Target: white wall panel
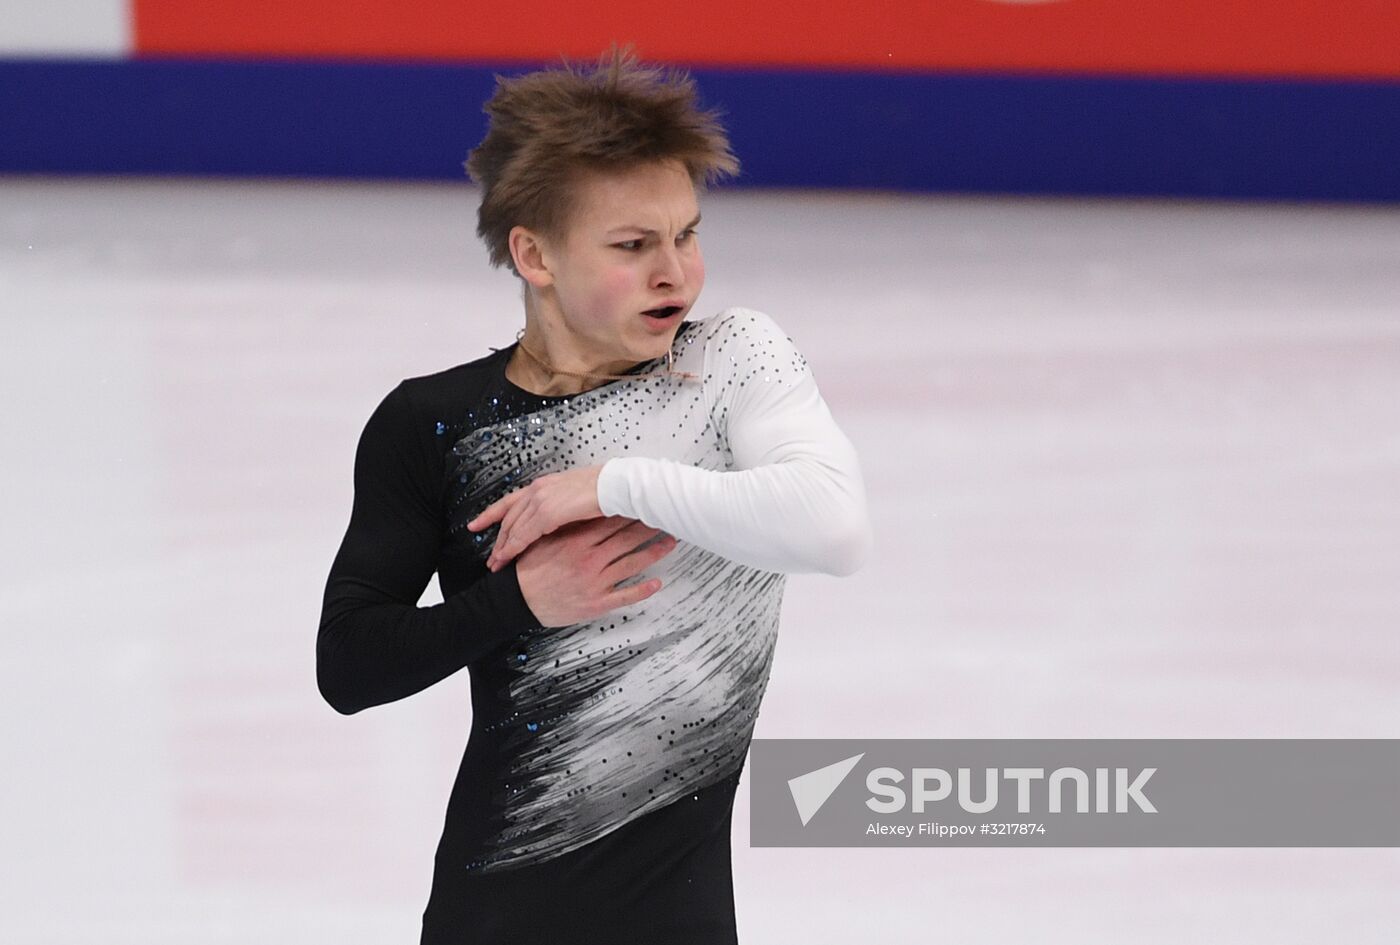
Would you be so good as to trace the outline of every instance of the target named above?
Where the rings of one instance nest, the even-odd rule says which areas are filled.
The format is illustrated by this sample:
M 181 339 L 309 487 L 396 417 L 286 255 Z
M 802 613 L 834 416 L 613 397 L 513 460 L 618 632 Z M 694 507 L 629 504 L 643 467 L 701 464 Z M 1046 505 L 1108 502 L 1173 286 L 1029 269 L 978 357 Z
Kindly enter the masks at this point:
M 121 56 L 130 52 L 134 42 L 130 5 L 135 0 L 0 0 L 0 56 L 90 55 L 105 56 Z

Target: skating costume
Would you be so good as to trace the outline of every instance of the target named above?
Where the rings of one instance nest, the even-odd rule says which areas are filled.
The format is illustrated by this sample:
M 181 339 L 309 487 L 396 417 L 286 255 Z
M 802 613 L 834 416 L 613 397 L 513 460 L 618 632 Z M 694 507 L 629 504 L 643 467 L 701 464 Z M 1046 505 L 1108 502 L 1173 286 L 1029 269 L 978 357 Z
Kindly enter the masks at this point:
M 804 359 L 781 329 L 762 312 L 733 307 L 705 320 L 681 323 L 672 346 L 673 367 L 698 377 L 628 377 L 575 395 L 540 397 L 509 382 L 504 369 L 516 345 L 439 373 L 404 380 L 384 398 L 367 422 L 356 452 L 351 522 L 328 579 L 317 647 L 318 683 L 328 703 L 348 714 L 411 695 L 467 666 L 471 677 L 472 729 L 450 797 L 421 942 L 723 943 L 735 941 L 729 838 L 733 799 L 771 667 L 786 573 L 851 574 L 866 558 L 871 544 L 862 479 L 854 450 L 831 417 Z M 637 518 L 678 538 L 676 549 L 627 583 L 662 579 L 658 593 L 586 623 L 543 629 L 521 595 L 514 561 L 494 574 L 484 567 L 498 529 L 470 533 L 465 524 L 503 495 L 545 474 L 602 464 L 597 493 L 603 514 Z M 444 603 L 420 608 L 416 603 L 436 570 Z M 635 366 L 632 375 L 661 369 L 660 359 Z

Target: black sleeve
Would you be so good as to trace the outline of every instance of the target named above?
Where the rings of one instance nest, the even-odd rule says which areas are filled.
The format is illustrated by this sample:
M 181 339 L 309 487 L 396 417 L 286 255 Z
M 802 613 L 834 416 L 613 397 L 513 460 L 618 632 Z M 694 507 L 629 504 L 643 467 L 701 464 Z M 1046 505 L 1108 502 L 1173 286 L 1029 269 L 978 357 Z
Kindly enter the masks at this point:
M 434 684 L 527 629 L 541 626 L 521 594 L 514 561 L 495 573 L 483 569 L 483 578 L 437 605 L 421 608 L 416 605 L 437 566 L 445 526 L 438 508 L 441 480 L 435 470 L 433 449 L 400 382 L 374 410 L 359 440 L 354 463 L 354 497 L 349 527 L 333 563 L 326 586 L 316 648 L 317 683 L 323 698 L 343 715 L 403 698 Z

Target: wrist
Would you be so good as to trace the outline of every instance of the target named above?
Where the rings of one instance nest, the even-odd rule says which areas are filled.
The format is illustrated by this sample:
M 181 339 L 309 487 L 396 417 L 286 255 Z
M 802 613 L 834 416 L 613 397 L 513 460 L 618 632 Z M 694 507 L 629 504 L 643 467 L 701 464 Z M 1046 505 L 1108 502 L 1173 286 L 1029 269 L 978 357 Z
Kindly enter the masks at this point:
M 589 483 L 590 506 L 589 510 L 593 517 L 599 517 L 605 514 L 602 509 L 601 480 L 603 469 L 606 463 L 591 468 Z
M 594 493 L 594 498 L 601 516 L 625 515 L 630 516 L 630 500 L 627 480 L 623 471 L 625 467 L 625 460 L 616 457 L 608 460 L 599 466 Z

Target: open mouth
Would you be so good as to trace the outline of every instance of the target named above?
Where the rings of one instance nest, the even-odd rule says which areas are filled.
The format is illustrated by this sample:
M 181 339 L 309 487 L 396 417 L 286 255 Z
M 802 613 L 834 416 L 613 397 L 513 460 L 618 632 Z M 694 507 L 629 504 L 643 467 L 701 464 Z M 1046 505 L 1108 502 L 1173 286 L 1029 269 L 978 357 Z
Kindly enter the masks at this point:
M 644 311 L 642 314 L 659 320 L 671 317 L 682 310 L 682 306 L 666 306 L 661 308 Z

